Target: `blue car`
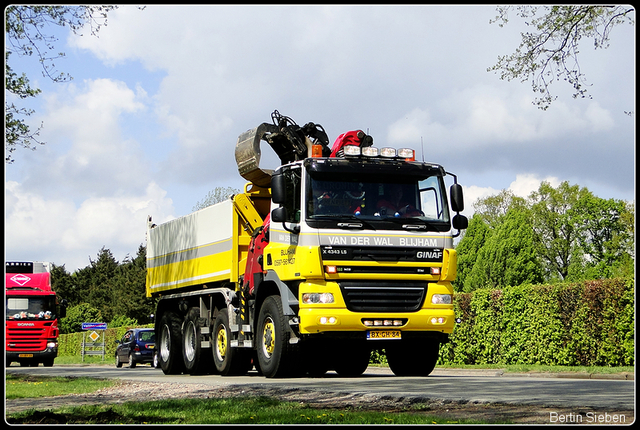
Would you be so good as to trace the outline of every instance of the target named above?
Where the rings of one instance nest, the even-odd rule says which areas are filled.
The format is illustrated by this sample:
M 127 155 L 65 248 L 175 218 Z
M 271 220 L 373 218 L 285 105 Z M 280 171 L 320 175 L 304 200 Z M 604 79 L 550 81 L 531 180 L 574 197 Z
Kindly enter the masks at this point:
M 138 329 L 130 329 L 124 334 L 121 340 L 116 340 L 117 345 L 115 355 L 115 363 L 118 368 L 122 367 L 123 363 L 128 363 L 130 368 L 134 368 L 137 364 L 148 363 L 154 365 L 155 345 L 155 333 L 153 328 L 140 328 Z

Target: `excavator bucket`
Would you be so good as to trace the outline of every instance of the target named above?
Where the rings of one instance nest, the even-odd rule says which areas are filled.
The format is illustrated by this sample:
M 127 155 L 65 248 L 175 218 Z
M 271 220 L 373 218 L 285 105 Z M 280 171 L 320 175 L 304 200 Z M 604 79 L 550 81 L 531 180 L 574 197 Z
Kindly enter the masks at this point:
M 239 172 L 243 178 L 260 187 L 268 188 L 270 185 L 271 177 L 273 170 L 268 169 L 264 170 L 259 167 L 261 153 L 260 148 L 260 142 L 266 133 L 275 131 L 276 127 L 266 122 L 255 128 L 247 131 L 239 136 L 235 150 L 235 156 Z

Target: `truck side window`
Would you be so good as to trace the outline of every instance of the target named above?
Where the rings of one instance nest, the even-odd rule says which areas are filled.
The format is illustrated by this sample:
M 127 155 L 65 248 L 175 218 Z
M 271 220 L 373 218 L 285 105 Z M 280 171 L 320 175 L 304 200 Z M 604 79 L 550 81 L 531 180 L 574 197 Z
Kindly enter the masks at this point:
M 286 202 L 283 206 L 287 209 L 287 222 L 294 223 L 300 223 L 301 203 L 301 169 L 290 169 L 284 171 L 283 175 L 285 179 L 286 187 Z

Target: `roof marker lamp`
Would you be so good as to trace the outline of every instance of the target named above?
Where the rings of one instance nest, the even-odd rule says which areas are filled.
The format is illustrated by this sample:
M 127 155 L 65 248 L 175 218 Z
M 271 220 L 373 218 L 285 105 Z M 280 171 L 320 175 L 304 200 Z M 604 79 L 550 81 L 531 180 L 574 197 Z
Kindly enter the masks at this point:
M 396 149 L 394 148 L 389 147 L 388 147 L 381 148 L 380 153 L 380 155 L 383 157 L 391 158 L 396 157 L 397 153 Z
M 362 151 L 362 155 L 369 157 L 376 157 L 379 155 L 379 151 L 378 148 L 374 147 L 365 147 L 361 149 Z
M 343 147 L 344 155 L 347 156 L 360 156 L 361 154 L 361 148 L 358 146 L 352 145 L 348 145 Z
M 415 152 L 413 149 L 407 148 L 402 148 L 398 150 L 398 157 L 403 158 L 407 161 L 415 161 Z

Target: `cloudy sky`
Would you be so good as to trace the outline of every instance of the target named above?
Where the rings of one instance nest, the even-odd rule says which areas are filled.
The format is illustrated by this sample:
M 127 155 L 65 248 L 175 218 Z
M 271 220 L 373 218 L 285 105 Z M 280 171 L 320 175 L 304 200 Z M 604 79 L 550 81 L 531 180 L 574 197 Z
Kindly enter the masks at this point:
M 242 188 L 245 182 L 237 173 L 233 151 L 239 134 L 270 120 L 274 109 L 301 125 L 311 121 L 323 125 L 332 142 L 342 132 L 357 129 L 369 130 L 376 146 L 414 146 L 419 158 L 442 164 L 464 185 L 468 216 L 476 199 L 508 188 L 525 197 L 545 179 L 555 185 L 564 180 L 587 188 L 601 198 L 635 199 L 635 118 L 623 113 L 635 110 L 635 28 L 627 25 L 613 29 L 610 49 L 594 51 L 592 40 L 582 40 L 579 65 L 587 78 L 592 99 L 572 99 L 570 86 L 557 82 L 551 86 L 560 97 L 546 112 L 535 108 L 529 83 L 503 81 L 486 69 L 496 63 L 497 57 L 514 52 L 526 27 L 514 15 L 505 28 L 488 22 L 497 15 L 493 6 L 150 6 L 143 10 L 126 5 L 108 14 L 108 26 L 101 29 L 98 37 L 74 35 L 66 29 L 49 29 L 59 37 L 57 49 L 67 55 L 56 63 L 57 68 L 73 76 L 71 83 L 55 84 L 42 77 L 37 62 L 12 57 L 13 70 L 26 73 L 43 92 L 31 105 L 36 111 L 30 123 L 44 125 L 39 137 L 47 143 L 34 151 L 14 151 L 15 163 L 5 166 L 5 259 L 51 261 L 71 271 L 87 266 L 102 247 L 109 248 L 120 262 L 144 243 L 147 214 L 158 223 L 189 213 L 215 187 Z M 264 143 L 261 167 L 274 168 L 277 159 Z

